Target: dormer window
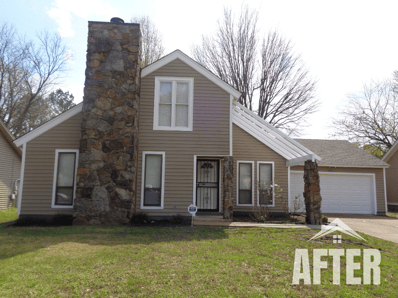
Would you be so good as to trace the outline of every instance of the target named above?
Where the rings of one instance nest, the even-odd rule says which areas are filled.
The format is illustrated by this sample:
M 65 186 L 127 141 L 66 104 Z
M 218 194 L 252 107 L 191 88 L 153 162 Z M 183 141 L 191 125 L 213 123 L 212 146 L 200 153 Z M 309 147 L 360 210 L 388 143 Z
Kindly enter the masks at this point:
M 154 112 L 154 119 L 153 130 L 160 130 L 192 131 L 193 127 L 193 88 L 194 78 L 162 77 L 155 77 L 155 89 Z

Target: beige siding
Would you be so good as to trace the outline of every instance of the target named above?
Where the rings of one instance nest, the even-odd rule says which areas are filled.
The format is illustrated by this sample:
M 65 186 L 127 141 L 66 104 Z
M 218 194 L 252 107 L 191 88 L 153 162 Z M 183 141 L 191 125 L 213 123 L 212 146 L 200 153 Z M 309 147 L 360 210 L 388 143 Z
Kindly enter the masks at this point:
M 355 173 L 374 173 L 375 175 L 376 188 L 377 202 L 377 213 L 385 213 L 385 207 L 384 186 L 383 169 L 362 168 L 358 168 L 328 167 L 319 167 L 319 172 L 332 172 Z M 291 167 L 291 171 L 303 171 L 303 166 L 297 166 L 295 167 Z
M 79 113 L 48 131 L 31 141 L 27 143 L 26 159 L 21 209 L 21 215 L 29 214 L 42 215 L 48 215 L 60 213 L 72 213 L 74 209 L 52 209 L 52 202 L 53 180 L 54 171 L 55 155 L 55 149 L 79 149 L 82 113 Z
M 233 125 L 233 155 L 235 164 L 234 165 L 234 176 L 237 177 L 237 161 L 254 161 L 254 196 L 255 204 L 257 204 L 257 194 L 258 190 L 257 175 L 257 161 L 263 161 L 274 162 L 274 181 L 284 190 L 279 193 L 287 199 L 288 193 L 288 169 L 286 165 L 286 159 L 265 145 L 236 125 Z M 282 212 L 281 200 L 275 197 L 275 208 L 271 208 L 272 211 L 277 212 Z M 239 206 L 235 206 L 233 211 L 252 211 L 254 207 Z M 234 181 L 233 193 L 235 198 L 237 199 L 237 187 L 236 189 L 237 178 Z
M 15 180 L 19 179 L 20 175 L 21 159 L 20 155 L 16 153 L 15 149 L 14 149 L 0 130 L 0 209 L 6 209 L 10 207 L 12 203 L 10 196 L 13 189 Z
M 398 204 L 398 150 L 393 156 L 389 158 L 387 162 L 391 165 L 390 166 L 386 171 L 386 179 L 387 197 L 388 203 Z
M 220 155 L 224 156 L 229 155 L 229 131 L 230 99 L 229 94 L 181 61 L 177 59 L 141 79 L 140 127 L 138 181 L 137 207 L 140 208 L 142 167 L 142 151 L 165 151 L 165 175 L 164 210 L 142 210 L 151 215 L 187 214 L 187 208 L 193 199 L 193 185 L 194 155 Z M 169 131 L 153 130 L 154 93 L 155 81 L 155 76 L 188 77 L 194 77 L 193 131 Z

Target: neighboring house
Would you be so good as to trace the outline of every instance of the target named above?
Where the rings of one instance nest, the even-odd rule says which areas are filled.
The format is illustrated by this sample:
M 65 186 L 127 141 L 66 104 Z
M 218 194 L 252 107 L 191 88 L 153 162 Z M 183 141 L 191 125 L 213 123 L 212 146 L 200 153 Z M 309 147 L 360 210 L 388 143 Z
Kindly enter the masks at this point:
M 389 168 L 385 170 L 386 174 L 387 201 L 388 206 L 388 210 L 393 211 L 398 211 L 398 152 L 398 140 L 389 150 L 386 154 L 382 159 L 385 163 L 391 164 Z
M 18 215 L 53 215 L 59 213 L 75 214 L 77 221 L 91 223 L 126 222 L 133 212 L 146 212 L 149 216 L 162 217 L 178 214 L 188 215 L 187 207 L 194 202 L 202 212 L 222 213 L 228 219 L 234 211 L 249 212 L 257 205 L 267 205 L 272 212 L 283 212 L 282 201 L 275 196 L 258 191 L 259 185 L 264 188 L 276 183 L 280 185 L 284 197 L 289 198 L 291 167 L 302 164 L 307 159 L 322 161 L 320 157 L 307 147 L 292 139 L 235 101 L 241 94 L 180 51 L 175 51 L 140 71 L 138 49 L 140 34 L 138 24 L 125 24 L 116 19 L 117 23 L 89 22 L 89 39 L 84 102 L 78 105 L 15 141 L 18 146 L 23 146 L 23 160 L 21 174 L 22 184 L 20 193 Z M 384 206 L 378 205 L 371 213 L 385 213 Z
M 295 139 L 300 143 L 314 152 L 322 158 L 318 163 L 320 175 L 320 183 L 322 199 L 322 213 L 380 214 L 385 214 L 387 208 L 386 204 L 385 181 L 385 172 L 389 165 L 383 161 L 345 140 L 327 140 Z M 303 166 L 291 167 L 291 190 L 290 194 L 293 202 L 295 197 L 303 192 Z
M 14 137 L 6 127 L 4 123 L 0 119 L 0 209 L 6 209 L 11 206 L 16 193 L 17 183 L 18 178 L 19 180 L 21 165 L 21 159 L 22 153 L 20 149 L 13 143 Z

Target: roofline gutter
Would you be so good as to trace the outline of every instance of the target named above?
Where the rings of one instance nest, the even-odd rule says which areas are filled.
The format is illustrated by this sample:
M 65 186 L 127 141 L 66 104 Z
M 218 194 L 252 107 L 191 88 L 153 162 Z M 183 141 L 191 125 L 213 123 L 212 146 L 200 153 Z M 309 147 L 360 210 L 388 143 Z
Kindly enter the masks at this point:
M 390 166 L 391 165 L 381 166 L 364 166 L 346 165 L 330 165 L 318 164 L 318 167 L 326 167 L 343 168 L 376 168 L 374 169 L 389 168 Z M 298 164 L 295 166 L 304 166 L 304 164 Z
M 396 151 L 397 146 L 398 148 L 398 141 L 394 143 L 394 144 L 388 151 L 384 156 L 382 159 L 382 161 L 387 162 L 386 160 L 390 160 L 389 159 Z
M 292 159 L 286 161 L 286 166 L 289 167 L 299 165 L 303 165 L 300 163 L 307 161 L 307 160 L 311 160 L 313 162 L 317 160 L 320 160 L 317 155 L 313 153 L 314 154 L 309 154 L 304 156 Z

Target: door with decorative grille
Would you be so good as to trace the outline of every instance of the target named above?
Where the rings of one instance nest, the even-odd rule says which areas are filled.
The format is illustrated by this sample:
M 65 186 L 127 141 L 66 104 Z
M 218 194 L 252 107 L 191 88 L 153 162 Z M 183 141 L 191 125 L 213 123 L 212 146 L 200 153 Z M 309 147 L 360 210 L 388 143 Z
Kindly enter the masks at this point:
M 199 211 L 219 211 L 219 160 L 197 160 L 197 176 L 196 183 L 197 181 L 196 194 L 196 204 Z

